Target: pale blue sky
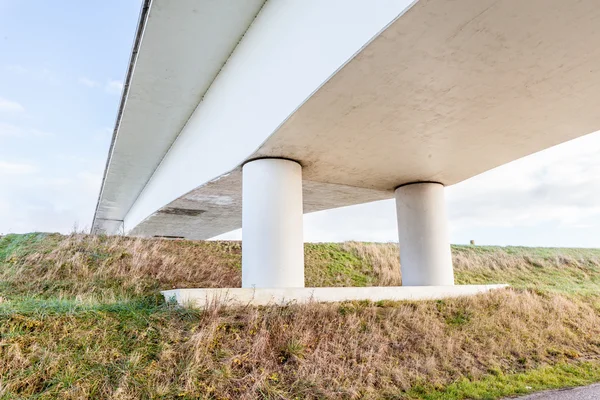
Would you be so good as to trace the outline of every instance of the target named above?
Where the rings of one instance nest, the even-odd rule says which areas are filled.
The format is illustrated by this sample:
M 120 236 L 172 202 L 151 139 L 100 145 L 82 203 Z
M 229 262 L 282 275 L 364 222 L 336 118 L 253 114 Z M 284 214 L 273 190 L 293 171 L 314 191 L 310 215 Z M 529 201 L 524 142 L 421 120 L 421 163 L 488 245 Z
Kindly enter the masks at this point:
M 99 189 L 139 11 L 140 0 L 105 0 L 96 2 L 80 0 L 0 0 L 0 233 L 37 231 L 70 232 L 75 228 L 86 229 L 90 226 Z M 449 221 L 452 243 L 467 243 L 471 238 L 482 244 L 600 247 L 600 134 L 593 134 L 507 165 L 447 189 Z M 308 215 L 305 219 L 305 238 L 310 241 L 351 240 L 394 241 L 396 237 L 394 203 L 388 201 Z M 239 231 L 223 237 L 239 238 Z

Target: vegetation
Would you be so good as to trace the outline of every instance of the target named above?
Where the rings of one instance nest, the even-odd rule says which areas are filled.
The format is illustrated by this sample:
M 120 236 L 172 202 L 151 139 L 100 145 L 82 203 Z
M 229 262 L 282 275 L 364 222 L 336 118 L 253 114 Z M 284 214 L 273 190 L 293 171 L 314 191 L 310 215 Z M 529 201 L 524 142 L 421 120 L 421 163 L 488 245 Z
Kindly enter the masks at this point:
M 600 380 L 600 249 L 534 249 L 510 247 L 453 246 L 453 253 L 457 283 L 510 283 L 514 288 L 472 297 L 424 302 L 353 302 L 260 307 L 214 308 L 204 311 L 167 305 L 157 291 L 177 287 L 239 287 L 241 248 L 238 242 L 196 242 L 79 235 L 31 234 L 0 237 L 0 399 L 106 398 L 117 399 L 255 399 L 491 399 L 543 389 L 584 384 Z M 398 285 L 401 281 L 396 246 L 392 244 L 343 243 L 305 245 L 307 286 Z

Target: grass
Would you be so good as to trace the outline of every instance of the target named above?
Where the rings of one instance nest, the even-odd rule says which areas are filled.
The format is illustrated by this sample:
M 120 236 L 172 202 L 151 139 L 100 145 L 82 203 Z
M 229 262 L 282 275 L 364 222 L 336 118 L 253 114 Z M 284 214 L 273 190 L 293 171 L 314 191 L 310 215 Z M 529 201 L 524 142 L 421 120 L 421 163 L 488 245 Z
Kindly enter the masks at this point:
M 530 370 L 520 373 L 507 374 L 499 373 L 490 374 L 479 380 L 472 380 L 464 378 L 441 389 L 437 389 L 427 385 L 420 386 L 413 388 L 406 393 L 406 398 L 438 400 L 480 399 L 485 400 L 517 395 L 526 395 L 536 391 L 548 389 L 557 389 L 574 386 L 582 386 L 597 382 L 600 375 L 600 367 L 599 363 L 583 362 L 578 364 L 567 363 L 559 363 Z
M 0 237 L 0 399 L 172 399 L 258 399 L 494 399 L 538 390 L 586 384 L 600 380 L 600 250 L 588 249 L 541 249 L 462 246 L 452 247 L 457 283 L 511 283 L 515 288 L 467 298 L 417 302 L 354 302 L 263 307 L 214 308 L 207 310 L 182 309 L 164 303 L 157 290 L 175 287 L 239 287 L 241 247 L 238 242 L 195 242 L 78 235 L 31 234 Z M 306 244 L 306 285 L 316 286 L 373 285 L 398 285 L 401 281 L 396 246 L 392 244 Z

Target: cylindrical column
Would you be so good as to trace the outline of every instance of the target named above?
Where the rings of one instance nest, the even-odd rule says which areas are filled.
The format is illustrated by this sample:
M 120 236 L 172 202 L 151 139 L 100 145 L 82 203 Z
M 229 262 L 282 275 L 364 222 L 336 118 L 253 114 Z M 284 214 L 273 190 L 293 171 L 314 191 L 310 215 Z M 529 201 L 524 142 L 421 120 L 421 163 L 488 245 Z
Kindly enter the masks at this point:
M 446 208 L 444 197 L 444 186 L 439 183 L 416 183 L 400 186 L 395 192 L 399 238 L 402 281 L 403 286 L 419 286 L 454 285 L 454 277 L 447 225 Z
M 302 188 L 302 167 L 296 162 L 284 159 L 259 159 L 247 163 L 243 166 L 242 231 L 242 288 L 272 288 L 295 287 L 304 287 L 303 211 Z

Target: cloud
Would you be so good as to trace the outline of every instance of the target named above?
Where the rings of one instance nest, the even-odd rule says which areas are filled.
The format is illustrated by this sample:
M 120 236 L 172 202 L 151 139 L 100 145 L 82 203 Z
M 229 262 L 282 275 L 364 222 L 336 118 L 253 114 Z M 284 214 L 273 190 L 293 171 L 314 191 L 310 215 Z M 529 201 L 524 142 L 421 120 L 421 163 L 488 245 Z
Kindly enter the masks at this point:
M 0 97 L 0 112 L 7 113 L 24 113 L 25 109 L 20 103 L 6 99 Z
M 29 71 L 27 69 L 20 65 L 9 65 L 4 68 L 8 71 L 11 72 L 18 74 L 25 74 Z
M 85 77 L 81 77 L 78 79 L 78 83 L 89 88 L 102 88 L 106 93 L 111 94 L 121 94 L 123 89 L 123 82 L 118 80 L 109 79 L 103 84 L 95 80 Z
M 1 199 L 0 200 L 0 216 L 4 214 L 7 216 L 10 210 L 10 206 L 8 202 Z
M 22 175 L 35 173 L 39 170 L 37 167 L 31 164 L 21 163 L 15 163 L 0 161 L 0 175 Z
M 41 130 L 33 128 L 4 123 L 0 122 L 0 138 L 5 137 L 34 137 L 38 138 L 45 137 L 50 137 L 54 135 L 46 131 Z
M 90 194 L 98 194 L 99 192 L 102 180 L 103 174 L 86 171 L 84 171 L 77 174 L 77 179 L 78 179 L 83 190 Z
M 600 214 L 600 163 L 597 155 L 600 154 L 600 132 L 577 139 L 505 165 L 449 188 L 448 193 L 448 206 L 450 220 L 456 230 L 464 230 L 479 227 L 493 228 L 497 227 L 536 226 L 546 223 L 551 223 L 566 227 L 582 224 L 589 218 Z
M 121 81 L 115 80 L 108 80 L 105 86 L 106 93 L 107 92 L 111 94 L 121 94 L 123 89 L 123 84 Z
M 92 135 L 93 139 L 97 141 L 105 142 L 109 141 L 112 136 L 113 132 L 113 129 L 108 127 L 104 127 L 95 131 Z
M 99 87 L 100 85 L 100 83 L 91 79 L 84 77 L 80 77 L 78 81 L 81 84 L 87 87 L 92 88 Z
M 69 233 L 75 229 L 87 230 L 90 226 L 102 178 L 101 173 L 90 170 L 82 170 L 54 177 L 44 176 L 44 171 L 24 179 L 12 180 L 11 185 L 11 190 L 0 191 L 0 233 L 14 232 L 19 233 L 36 231 Z M 0 174 L 0 182 L 4 179 Z
M 5 70 L 14 74 L 19 75 L 25 76 L 31 79 L 42 82 L 47 84 L 56 85 L 60 83 L 60 81 L 54 72 L 46 68 L 36 68 L 38 67 L 31 68 L 25 67 L 21 65 L 16 64 L 5 66 Z

